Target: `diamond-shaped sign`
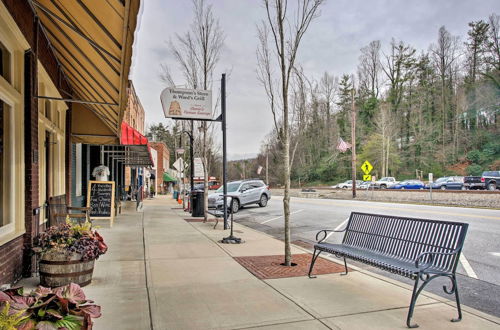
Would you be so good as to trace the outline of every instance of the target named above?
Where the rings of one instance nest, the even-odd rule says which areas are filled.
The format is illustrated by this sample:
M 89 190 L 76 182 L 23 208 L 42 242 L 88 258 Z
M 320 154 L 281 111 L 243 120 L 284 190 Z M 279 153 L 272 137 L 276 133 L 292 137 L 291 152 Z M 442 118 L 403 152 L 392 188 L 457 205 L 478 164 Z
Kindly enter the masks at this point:
M 372 171 L 373 167 L 370 162 L 366 160 L 362 165 L 361 168 L 363 172 L 367 175 Z

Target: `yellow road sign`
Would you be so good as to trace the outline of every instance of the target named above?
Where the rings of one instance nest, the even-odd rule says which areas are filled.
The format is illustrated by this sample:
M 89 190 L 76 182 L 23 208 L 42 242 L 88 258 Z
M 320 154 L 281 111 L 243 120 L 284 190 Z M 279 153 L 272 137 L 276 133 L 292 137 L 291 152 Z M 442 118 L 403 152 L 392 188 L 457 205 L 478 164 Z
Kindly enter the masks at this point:
M 368 174 L 369 175 L 363 175 L 363 181 L 370 181 L 372 180 L 372 176 Z
M 371 171 L 372 171 L 373 167 L 370 162 L 366 160 L 362 165 L 361 168 L 364 173 L 368 175 Z

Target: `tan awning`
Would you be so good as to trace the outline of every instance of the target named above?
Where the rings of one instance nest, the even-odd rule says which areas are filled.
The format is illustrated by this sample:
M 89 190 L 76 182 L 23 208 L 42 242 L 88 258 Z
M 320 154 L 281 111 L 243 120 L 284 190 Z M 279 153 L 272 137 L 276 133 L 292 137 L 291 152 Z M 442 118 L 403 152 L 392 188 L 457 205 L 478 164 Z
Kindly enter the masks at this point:
M 133 38 L 137 22 L 137 17 L 141 0 L 34 0 L 32 2 L 63 71 L 73 90 L 73 95 L 63 95 L 63 98 L 96 102 L 77 106 L 73 102 L 73 115 L 78 116 L 77 112 L 84 107 L 92 111 L 110 130 L 115 136 L 119 137 L 123 114 L 127 104 L 127 94 L 128 78 L 131 62 Z M 86 140 L 82 134 L 78 135 L 78 131 L 73 131 L 74 135 L 80 136 L 81 142 Z M 91 132 L 93 127 L 88 127 Z M 99 135 L 96 130 L 95 135 Z
M 115 132 L 113 131 L 98 118 L 93 111 L 92 111 L 84 105 L 80 104 L 73 104 L 72 127 L 72 143 L 82 143 L 98 145 L 118 145 L 120 141 Z

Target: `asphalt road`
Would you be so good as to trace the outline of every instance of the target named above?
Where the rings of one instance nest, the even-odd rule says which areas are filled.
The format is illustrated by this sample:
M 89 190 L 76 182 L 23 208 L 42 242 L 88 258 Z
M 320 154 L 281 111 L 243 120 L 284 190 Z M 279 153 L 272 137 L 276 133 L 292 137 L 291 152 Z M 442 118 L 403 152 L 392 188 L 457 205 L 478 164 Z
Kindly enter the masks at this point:
M 467 222 L 469 226 L 461 261 L 457 270 L 461 303 L 500 317 L 500 210 L 450 207 L 343 200 L 311 199 L 307 198 L 292 198 L 291 205 L 291 222 L 292 240 L 300 240 L 313 243 L 316 233 L 322 229 L 343 228 L 350 212 L 354 211 L 450 221 Z M 235 216 L 235 221 L 279 238 L 283 239 L 283 222 L 282 197 L 274 196 L 265 208 L 261 208 L 256 205 L 244 207 Z M 426 289 L 447 298 L 454 298 L 443 293 L 442 284 L 448 284 L 446 279 L 432 281 Z M 358 266 L 410 284 L 414 283 L 402 277 L 378 270 L 360 263 L 354 263 Z M 342 234 L 335 234 L 329 241 L 340 239 Z

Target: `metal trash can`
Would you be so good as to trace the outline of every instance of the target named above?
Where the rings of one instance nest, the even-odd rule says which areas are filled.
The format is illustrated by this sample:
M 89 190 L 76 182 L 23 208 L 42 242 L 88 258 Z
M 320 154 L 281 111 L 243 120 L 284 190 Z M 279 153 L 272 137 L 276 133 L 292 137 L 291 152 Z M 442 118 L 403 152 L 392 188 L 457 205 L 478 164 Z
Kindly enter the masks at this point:
M 176 199 L 177 201 L 178 197 L 179 192 L 178 191 L 174 191 L 173 194 L 173 199 Z
M 203 217 L 204 215 L 204 192 L 202 191 L 192 191 L 191 194 L 191 203 L 192 217 Z

